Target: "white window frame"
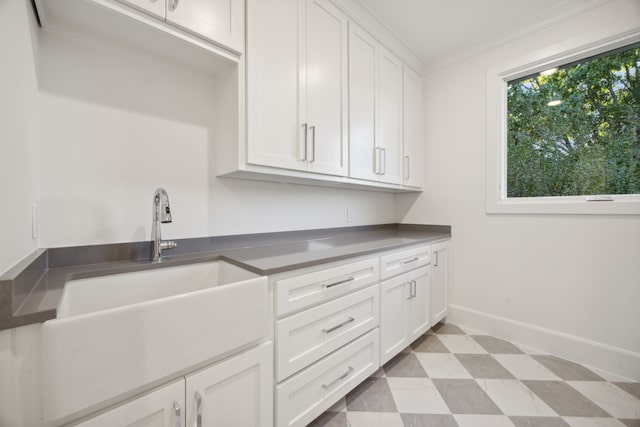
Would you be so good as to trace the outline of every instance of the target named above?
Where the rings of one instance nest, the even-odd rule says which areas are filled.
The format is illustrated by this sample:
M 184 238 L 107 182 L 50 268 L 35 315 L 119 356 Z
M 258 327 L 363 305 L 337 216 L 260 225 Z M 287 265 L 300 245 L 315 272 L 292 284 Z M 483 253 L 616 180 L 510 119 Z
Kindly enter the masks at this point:
M 534 197 L 508 198 L 506 193 L 507 145 L 507 83 L 511 81 L 565 64 L 583 59 L 618 48 L 640 42 L 640 28 L 619 35 L 599 40 L 595 42 L 577 45 L 575 40 L 548 47 L 502 64 L 487 71 L 486 150 L 486 213 L 507 214 L 586 214 L 609 215 L 640 215 L 640 195 L 612 195 L 613 201 L 599 201 L 587 200 L 587 196 Z

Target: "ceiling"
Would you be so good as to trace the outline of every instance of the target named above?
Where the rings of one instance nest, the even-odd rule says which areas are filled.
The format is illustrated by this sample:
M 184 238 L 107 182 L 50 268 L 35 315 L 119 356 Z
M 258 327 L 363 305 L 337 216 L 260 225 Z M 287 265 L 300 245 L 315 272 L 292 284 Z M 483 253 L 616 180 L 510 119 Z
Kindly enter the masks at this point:
M 366 7 L 384 23 L 426 64 L 440 60 L 450 55 L 464 52 L 480 45 L 495 44 L 509 36 L 520 33 L 578 8 L 583 8 L 594 1 L 575 0 L 396 0 L 359 0 Z

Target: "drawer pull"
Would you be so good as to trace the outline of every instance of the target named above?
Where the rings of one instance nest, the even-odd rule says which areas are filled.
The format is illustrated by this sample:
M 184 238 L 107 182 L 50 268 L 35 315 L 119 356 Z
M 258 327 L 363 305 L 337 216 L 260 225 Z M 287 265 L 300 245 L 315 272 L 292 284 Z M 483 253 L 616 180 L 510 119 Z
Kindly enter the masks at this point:
M 330 288 L 347 283 L 355 280 L 355 278 L 353 277 L 347 277 L 349 278 L 339 281 L 329 284 L 323 284 L 322 287 L 327 289 Z
M 322 329 L 322 332 L 326 333 L 330 333 L 354 321 L 356 319 L 353 317 L 349 317 L 348 320 L 345 321 L 337 325 L 327 329 L 327 328 Z
M 348 371 L 343 374 L 330 383 L 328 384 L 322 384 L 322 388 L 325 389 L 327 389 L 334 385 L 336 383 L 348 377 L 348 376 L 354 369 L 353 367 L 349 366 Z
M 401 263 L 404 265 L 414 262 L 419 260 L 419 257 L 415 257 L 411 259 L 403 262 Z

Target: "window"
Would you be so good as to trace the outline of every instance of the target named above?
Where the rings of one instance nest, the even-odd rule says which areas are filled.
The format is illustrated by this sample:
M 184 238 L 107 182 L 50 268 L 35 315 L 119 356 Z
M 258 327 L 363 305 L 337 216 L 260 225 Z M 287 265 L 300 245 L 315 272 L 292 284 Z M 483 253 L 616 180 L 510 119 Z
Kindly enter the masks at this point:
M 640 194 L 640 44 L 618 49 L 590 58 L 507 82 L 507 144 L 506 189 L 507 198 L 590 195 Z
M 595 42 L 585 46 L 562 51 L 549 47 L 514 60 L 498 69 L 489 69 L 487 75 L 487 213 L 562 214 L 640 214 L 640 31 L 636 30 L 623 36 Z

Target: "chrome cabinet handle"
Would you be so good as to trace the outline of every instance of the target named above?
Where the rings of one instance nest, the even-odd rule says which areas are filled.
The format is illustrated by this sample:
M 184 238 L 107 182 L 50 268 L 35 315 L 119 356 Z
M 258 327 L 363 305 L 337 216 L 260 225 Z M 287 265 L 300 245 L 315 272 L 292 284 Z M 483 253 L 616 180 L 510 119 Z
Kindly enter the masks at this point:
M 196 406 L 196 427 L 202 427 L 202 397 L 198 391 L 195 392 Z
M 327 284 L 323 284 L 322 287 L 326 289 L 330 288 L 347 283 L 355 280 L 355 278 L 353 277 L 348 277 L 347 279 L 341 280 L 333 283 Z
M 374 173 L 379 175 L 380 174 L 381 164 L 381 154 L 380 147 L 375 147 L 374 164 Z
M 412 280 L 406 283 L 410 285 L 410 296 L 406 298 L 409 300 L 415 298 L 417 295 L 417 282 L 414 280 Z
M 312 163 L 315 161 L 316 153 L 315 155 L 316 149 L 316 126 L 314 125 L 315 126 L 310 126 L 310 128 L 312 136 L 311 141 L 312 139 L 312 148 L 311 152 L 312 156 L 309 162 Z
M 171 11 L 175 11 L 178 5 L 179 1 L 180 0 L 170 0 L 169 5 L 170 12 Z
M 419 260 L 419 257 L 415 257 L 411 259 L 403 262 L 401 263 L 404 265 L 414 262 Z
M 303 138 L 301 138 L 301 147 L 299 147 L 299 160 L 303 161 L 307 160 L 308 135 L 308 127 L 307 123 L 303 123 L 305 124 L 302 124 L 303 132 Z
M 180 405 L 176 402 L 173 403 L 174 415 L 174 427 L 181 427 L 182 425 L 182 409 Z
M 409 180 L 410 178 L 410 159 L 408 155 L 406 156 L 405 157 L 405 169 L 406 173 L 405 180 Z
M 386 173 L 386 150 L 385 148 L 381 148 L 382 158 L 382 166 L 381 175 L 385 175 Z
M 346 372 L 340 376 L 330 383 L 328 384 L 322 384 L 322 387 L 323 389 L 327 389 L 334 385 L 335 383 L 340 381 L 346 378 L 354 369 L 352 366 L 349 366 L 347 372 Z
M 337 325 L 330 328 L 323 328 L 322 331 L 324 333 L 330 333 L 338 329 L 343 327 L 348 324 L 356 320 L 355 319 L 354 317 L 349 317 L 347 320 Z
M 438 255 L 438 251 L 436 251 L 434 252 L 435 258 L 435 263 L 432 265 L 435 267 L 439 266 L 438 265 L 438 260 L 439 262 Z

